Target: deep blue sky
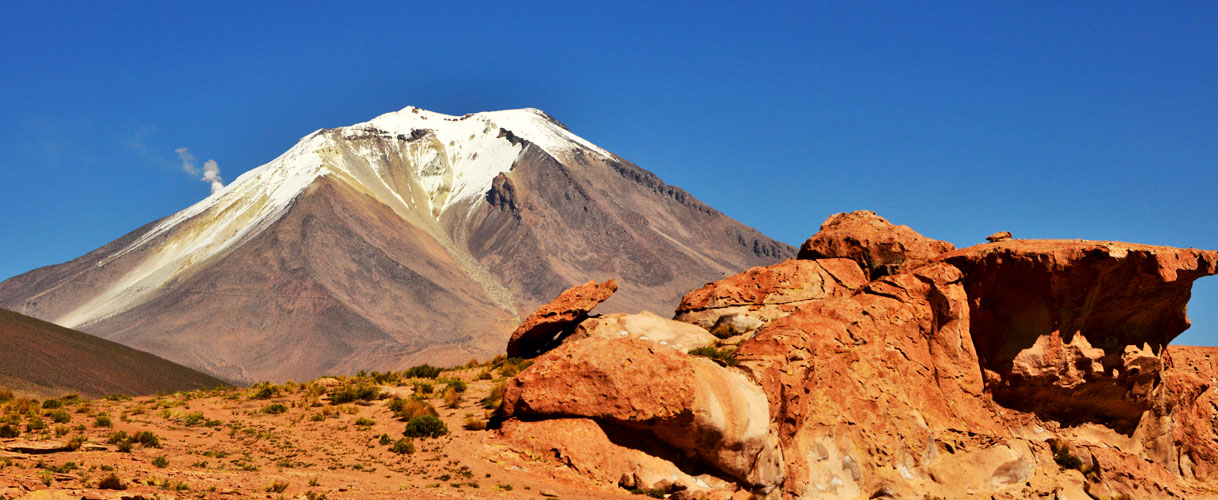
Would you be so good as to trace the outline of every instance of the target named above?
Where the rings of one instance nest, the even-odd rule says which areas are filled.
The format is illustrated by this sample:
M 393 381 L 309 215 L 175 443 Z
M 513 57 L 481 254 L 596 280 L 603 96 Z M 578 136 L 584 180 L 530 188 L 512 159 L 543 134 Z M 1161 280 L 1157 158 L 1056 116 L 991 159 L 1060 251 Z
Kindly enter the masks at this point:
M 173 213 L 208 195 L 208 185 L 182 172 L 173 150 L 186 146 L 201 161 L 215 158 L 226 181 L 273 158 L 312 130 L 355 123 L 410 104 L 450 114 L 536 106 L 565 122 L 573 131 L 655 173 L 741 221 L 791 244 L 801 243 L 830 213 L 867 208 L 928 235 L 966 246 L 1004 228 L 1019 237 L 1108 239 L 1218 249 L 1218 7 L 1213 3 L 1128 4 L 1051 2 L 1002 5 L 839 2 L 831 5 L 711 3 L 641 7 L 611 1 L 599 6 L 519 2 L 437 7 L 430 3 L 238 3 L 216 6 L 180 3 L 12 3 L 0 18 L 0 215 L 0 279 L 75 257 L 159 217 Z M 1200 281 L 1190 308 L 1196 327 L 1179 342 L 1218 345 L 1218 277 Z

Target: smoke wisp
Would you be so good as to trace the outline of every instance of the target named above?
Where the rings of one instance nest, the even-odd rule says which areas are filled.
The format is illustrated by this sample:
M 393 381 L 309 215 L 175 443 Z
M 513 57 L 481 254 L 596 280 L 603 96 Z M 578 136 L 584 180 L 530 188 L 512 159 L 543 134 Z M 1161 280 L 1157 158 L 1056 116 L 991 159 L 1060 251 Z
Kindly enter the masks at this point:
M 224 185 L 217 162 L 213 158 L 204 162 L 202 169 L 198 167 L 195 156 L 189 152 L 188 148 L 182 147 L 175 150 L 181 162 L 181 168 L 187 173 L 193 175 L 201 175 L 200 181 L 209 183 L 213 194 L 222 189 Z

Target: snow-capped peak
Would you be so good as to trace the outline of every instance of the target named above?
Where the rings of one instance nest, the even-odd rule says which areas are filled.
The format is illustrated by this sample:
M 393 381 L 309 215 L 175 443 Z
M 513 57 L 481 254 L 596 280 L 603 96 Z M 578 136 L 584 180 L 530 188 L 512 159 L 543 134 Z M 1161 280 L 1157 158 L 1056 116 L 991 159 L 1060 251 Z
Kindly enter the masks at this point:
M 79 326 L 128 309 L 195 263 L 199 263 L 260 232 L 283 216 L 296 198 L 321 176 L 333 176 L 354 185 L 400 213 L 427 213 L 434 220 L 455 207 L 473 208 L 498 174 L 510 171 L 526 140 L 555 157 L 565 157 L 577 149 L 612 159 L 610 153 L 575 135 L 543 111 L 531 108 L 475 113 L 455 117 L 410 106 L 351 126 L 318 130 L 300 139 L 292 148 L 270 162 L 246 172 L 224 188 L 188 208 L 169 217 L 129 245 L 98 263 L 99 267 L 139 249 L 147 250 L 141 264 L 126 274 L 112 289 L 55 321 L 63 326 Z M 155 240 L 156 248 L 145 248 Z

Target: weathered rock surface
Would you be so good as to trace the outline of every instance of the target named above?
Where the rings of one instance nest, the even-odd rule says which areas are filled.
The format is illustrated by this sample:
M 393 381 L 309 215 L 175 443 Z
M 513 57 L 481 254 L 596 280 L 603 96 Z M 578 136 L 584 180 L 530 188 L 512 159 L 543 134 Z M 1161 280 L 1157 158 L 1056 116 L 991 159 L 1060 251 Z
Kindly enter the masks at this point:
M 970 325 L 982 367 L 989 374 L 988 387 L 998 402 L 1056 419 L 1105 422 L 1128 431 L 1151 405 L 1148 396 L 1162 366 L 1158 357 L 1166 344 L 1189 326 L 1185 311 L 1194 279 L 1218 273 L 1218 252 L 1123 243 L 1074 240 L 1013 240 L 970 247 L 942 255 L 937 259 L 961 269 L 972 315 Z
M 950 243 L 925 237 L 907 226 L 892 224 L 872 211 L 857 211 L 832 215 L 822 224 L 820 231 L 805 242 L 801 247 L 797 259 L 847 258 L 855 260 L 870 278 L 874 279 L 925 263 L 942 253 L 953 250 L 954 246 Z
M 687 352 L 692 349 L 714 344 L 717 339 L 704 329 L 696 325 L 661 317 L 651 312 L 644 312 L 636 314 L 613 314 L 589 318 L 579 324 L 572 335 L 566 338 L 565 343 L 584 338 L 594 337 L 611 338 L 632 338 L 649 341 L 675 349 L 682 352 Z
M 674 466 L 686 483 L 708 468 L 759 493 L 774 485 L 771 498 L 845 499 L 866 498 L 1218 498 L 1218 348 L 1166 347 L 1189 324 L 1185 312 L 1194 279 L 1218 273 L 1218 252 L 1098 241 L 1007 239 L 958 250 L 891 224 L 868 211 L 833 216 L 800 255 L 816 259 L 752 269 L 686 294 L 676 318 L 740 338 L 733 370 L 639 339 L 599 335 L 568 342 L 542 356 L 509 385 L 504 408 L 509 421 L 588 419 L 614 444 L 630 450 L 608 476 L 635 470 L 658 459 Z
M 716 328 L 721 318 L 731 317 L 733 322 L 745 322 L 744 318 L 753 318 L 762 324 L 790 313 L 801 305 L 817 299 L 850 295 L 867 283 L 866 276 L 856 263 L 848 259 L 793 260 L 769 266 L 752 268 L 744 272 L 704 286 L 685 295 L 677 309 L 675 319 L 698 325 L 723 338 L 742 333 L 727 325 Z
M 571 288 L 563 292 L 551 302 L 542 306 L 520 324 L 512 334 L 506 347 L 507 355 L 515 357 L 534 357 L 557 345 L 565 335 L 569 335 L 580 322 L 587 318 L 590 311 L 613 294 L 617 289 L 617 282 L 611 279 L 599 284 L 592 281 Z
M 504 416 L 530 419 L 578 417 L 593 419 L 603 424 L 621 426 L 648 433 L 683 455 L 695 456 L 717 471 L 756 488 L 767 490 L 781 484 L 783 477 L 782 454 L 769 426 L 769 406 L 764 392 L 740 373 L 651 342 L 629 338 L 609 339 L 594 337 L 567 343 L 541 356 L 508 385 L 504 398 Z

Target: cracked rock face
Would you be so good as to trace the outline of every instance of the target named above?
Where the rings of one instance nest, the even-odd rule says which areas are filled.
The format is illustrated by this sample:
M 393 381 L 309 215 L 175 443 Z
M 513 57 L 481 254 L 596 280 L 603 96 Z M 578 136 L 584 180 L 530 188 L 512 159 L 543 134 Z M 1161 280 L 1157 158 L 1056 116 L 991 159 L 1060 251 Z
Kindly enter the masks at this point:
M 854 261 L 847 259 L 797 260 L 792 259 L 770 266 L 753 268 L 742 273 L 704 286 L 685 295 L 676 311 L 675 319 L 694 324 L 715 332 L 722 318 L 730 317 L 732 322 L 746 322 L 745 318 L 753 318 L 752 324 L 759 326 L 791 313 L 800 306 L 817 299 L 850 295 L 867 283 L 866 276 Z M 738 328 L 728 328 L 729 334 L 739 334 Z

